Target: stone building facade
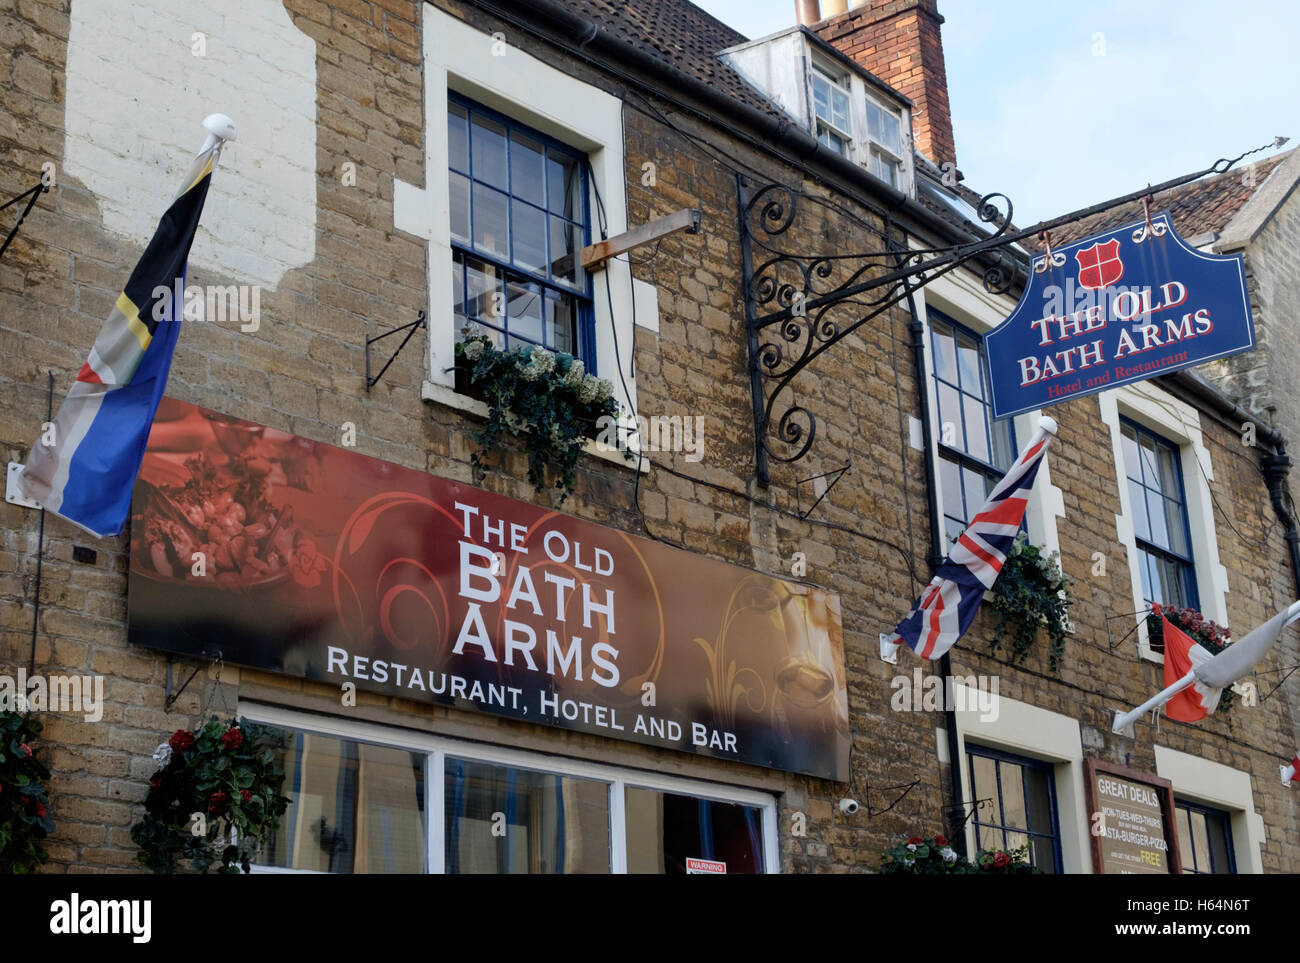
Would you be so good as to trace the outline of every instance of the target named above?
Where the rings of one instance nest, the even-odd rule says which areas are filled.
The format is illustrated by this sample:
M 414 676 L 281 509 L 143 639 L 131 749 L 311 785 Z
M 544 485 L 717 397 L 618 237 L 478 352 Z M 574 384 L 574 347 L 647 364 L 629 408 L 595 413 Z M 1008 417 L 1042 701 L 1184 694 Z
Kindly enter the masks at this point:
M 787 250 L 849 253 L 886 242 L 938 247 L 970 238 L 971 224 L 933 199 L 944 186 L 919 163 L 911 197 L 828 149 L 718 54 L 747 40 L 684 1 L 521 5 L 465 0 L 289 0 L 216 14 L 149 0 L 128 5 L 165 40 L 156 78 L 108 71 L 97 51 L 131 23 L 74 0 L 19 0 L 1 15 L 3 195 L 29 188 L 51 162 L 55 177 L 0 263 L 0 447 L 21 463 L 47 416 L 49 371 L 57 398 L 76 371 L 182 171 L 208 109 L 228 111 L 241 127 L 218 168 L 190 266 L 190 285 L 257 287 L 260 320 L 205 311 L 185 324 L 168 383 L 168 396 L 322 444 L 341 445 L 351 425 L 357 453 L 545 507 L 551 500 L 528 483 L 523 449 L 507 442 L 480 478 L 470 463 L 483 404 L 456 392 L 452 369 L 457 331 L 448 123 L 475 109 L 585 157 L 590 241 L 690 207 L 701 210 L 701 232 L 670 235 L 591 274 L 586 359 L 637 415 L 703 418 L 703 452 L 584 453 L 565 513 L 747 570 L 808 583 L 837 595 L 842 616 L 850 779 L 840 782 L 363 691 L 345 708 L 336 686 L 228 663 L 215 668 L 127 643 L 129 536 L 96 540 L 53 515 L 5 504 L 0 562 L 0 667 L 104 676 L 107 694 L 99 722 L 56 712 L 44 717 L 55 825 L 47 872 L 104 872 L 138 867 L 129 829 L 140 816 L 160 740 L 214 712 L 239 712 L 286 729 L 445 755 L 736 804 L 759 815 L 762 867 L 783 872 L 871 872 L 899 837 L 963 832 L 970 853 L 985 846 L 971 768 L 985 760 L 1044 773 L 1053 811 L 1040 858 L 1067 872 L 1091 872 L 1084 759 L 1098 759 L 1171 779 L 1176 798 L 1219 815 L 1239 872 L 1294 872 L 1300 807 L 1275 768 L 1296 748 L 1296 677 L 1271 692 L 1297 654 L 1290 635 L 1258 669 L 1261 700 L 1191 725 L 1139 723 L 1136 740 L 1111 734 L 1111 710 L 1136 705 L 1163 686 L 1162 666 L 1134 612 L 1143 602 L 1121 432 L 1131 423 L 1167 441 L 1181 465 L 1201 611 L 1243 635 L 1298 595 L 1284 533 L 1258 466 L 1270 436 L 1248 449 L 1232 409 L 1177 377 L 1056 406 L 1059 429 L 1027 519 L 1029 539 L 1058 555 L 1076 601 L 1059 675 L 1040 642 L 1020 665 L 988 645 L 996 619 L 986 610 L 952 654 L 952 675 L 998 679 L 1000 713 L 897 711 L 890 702 L 921 660 L 880 661 L 878 636 L 893 629 L 929 580 L 940 534 L 969 517 L 965 487 L 946 485 L 941 466 L 978 456 L 972 436 L 949 437 L 938 397 L 948 345 L 963 351 L 1012 309 L 1017 291 L 992 296 L 978 283 L 983 265 L 957 271 L 864 325 L 799 376 L 791 397 L 817 419 L 816 443 L 801 462 L 772 461 L 770 485 L 756 482 L 740 191 L 778 183 L 801 193 L 800 217 L 780 241 Z M 885 103 L 930 162 L 954 160 L 942 71 L 919 78 L 921 94 L 885 64 L 845 47 L 842 77 L 882 77 L 902 95 Z M 425 310 L 429 325 L 367 390 L 364 340 L 413 320 Z M 852 466 L 806 518 L 813 476 Z M 872 4 L 907 9 L 939 41 L 933 2 Z M 610 867 L 649 867 L 630 843 L 614 842 Z M 1036 419 L 1016 418 L 1012 443 L 1024 445 Z M 164 700 L 195 667 L 200 674 L 169 708 Z M 923 96 L 931 107 L 918 127 L 906 112 Z M 952 744 L 963 796 L 954 806 Z M 833 47 L 835 20 L 815 31 Z M 997 469 L 990 433 L 981 460 Z M 315 853 L 300 868 L 331 868 Z

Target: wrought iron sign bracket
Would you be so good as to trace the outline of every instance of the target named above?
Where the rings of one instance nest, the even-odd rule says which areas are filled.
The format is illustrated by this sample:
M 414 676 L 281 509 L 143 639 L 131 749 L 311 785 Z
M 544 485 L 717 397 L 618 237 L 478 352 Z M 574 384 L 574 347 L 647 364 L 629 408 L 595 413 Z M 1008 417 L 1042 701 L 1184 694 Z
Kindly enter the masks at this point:
M 408 324 L 390 330 L 374 337 L 367 337 L 365 343 L 365 363 L 366 389 L 367 393 L 381 378 L 414 334 L 416 330 L 427 327 L 425 311 L 420 311 L 416 320 Z M 406 330 L 406 336 L 376 375 L 371 377 L 371 345 L 379 340 Z
M 49 186 L 43 179 L 33 187 L 0 205 L 0 210 L 3 210 L 26 199 L 27 202 L 13 227 L 9 231 L 0 247 L 0 257 L 2 257 L 19 230 L 41 194 L 48 192 Z
M 817 421 L 812 411 L 794 398 L 794 379 L 815 360 L 862 327 L 909 298 L 932 281 L 959 268 L 978 262 L 986 291 L 1005 295 L 1026 270 L 1025 259 L 1006 250 L 1015 243 L 1210 175 L 1224 173 L 1248 155 L 1285 142 L 1280 138 L 1230 160 L 1222 158 L 1207 168 L 1018 230 L 1012 230 L 1012 203 L 1006 195 L 993 192 L 982 197 L 975 212 L 981 224 L 970 240 L 942 247 L 922 247 L 884 210 L 870 210 L 880 223 L 858 217 L 827 197 L 801 192 L 780 183 L 758 184 L 740 173 L 737 180 L 742 276 L 753 419 L 756 479 L 764 488 L 771 483 L 771 462 L 796 463 L 809 452 L 816 437 Z M 795 224 L 805 208 L 830 209 L 876 239 L 875 249 L 858 253 L 809 253 L 798 246 L 817 225 Z

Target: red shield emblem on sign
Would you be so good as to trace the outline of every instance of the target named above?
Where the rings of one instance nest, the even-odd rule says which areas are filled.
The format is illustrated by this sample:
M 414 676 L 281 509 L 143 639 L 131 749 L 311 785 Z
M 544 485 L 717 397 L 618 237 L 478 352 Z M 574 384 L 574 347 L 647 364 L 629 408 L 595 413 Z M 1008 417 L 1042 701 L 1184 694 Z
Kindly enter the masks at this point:
M 1113 239 L 1109 241 L 1095 243 L 1087 249 L 1076 252 L 1075 256 L 1080 267 L 1079 282 L 1081 287 L 1091 289 L 1103 288 L 1114 284 L 1122 278 L 1124 271 L 1123 263 L 1119 258 L 1119 239 Z

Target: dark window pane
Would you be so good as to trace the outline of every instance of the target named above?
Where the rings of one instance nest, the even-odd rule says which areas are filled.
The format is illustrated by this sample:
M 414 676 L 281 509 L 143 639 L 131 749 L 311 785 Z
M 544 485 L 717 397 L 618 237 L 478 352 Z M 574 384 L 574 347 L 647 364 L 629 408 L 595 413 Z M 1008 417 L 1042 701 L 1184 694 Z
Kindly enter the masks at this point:
M 966 513 L 961 485 L 961 469 L 954 460 L 941 456 L 938 463 L 940 480 L 940 488 L 945 514 L 962 519 L 964 524 Z
M 276 867 L 332 873 L 421 873 L 426 872 L 424 755 L 390 747 L 372 745 L 311 733 L 291 732 L 279 752 L 285 772 L 284 793 L 292 800 L 274 837 L 268 841 L 259 862 Z
M 1133 512 L 1133 527 L 1137 538 L 1148 541 L 1150 540 L 1150 527 L 1147 516 L 1146 497 L 1146 491 L 1141 485 L 1130 479 L 1129 484 L 1130 499 Z
M 1003 823 L 997 782 L 996 761 L 985 756 L 972 755 L 968 757 L 971 771 L 974 795 L 979 804 L 977 819 L 985 823 L 999 824 Z
M 1168 499 L 1162 499 L 1164 511 L 1166 516 L 1169 546 L 1172 551 L 1185 557 L 1191 554 L 1187 538 L 1186 521 L 1182 505 L 1175 501 Z
M 550 219 L 550 236 L 551 276 L 556 280 L 574 285 L 578 284 L 580 269 L 577 264 L 577 253 L 581 246 L 579 228 L 575 225 L 553 215 Z
M 504 325 L 505 301 L 504 285 L 499 271 L 495 266 L 471 257 L 463 257 L 467 268 L 466 277 L 465 301 L 463 312 L 466 316 L 500 326 Z
M 1207 815 L 1206 820 L 1207 837 L 1211 861 L 1211 871 L 1217 874 L 1225 874 L 1234 872 L 1229 856 L 1227 834 L 1227 817 L 1222 815 Z
M 549 292 L 546 300 L 547 322 L 551 346 L 558 351 L 571 354 L 577 354 L 577 321 L 576 302 L 571 296 L 561 295 L 555 292 Z
M 445 762 L 446 866 L 447 873 L 606 873 L 610 871 L 609 788 L 606 783 L 450 758 Z
M 545 272 L 547 259 L 546 250 L 546 215 L 543 211 L 515 199 L 512 203 L 513 264 L 524 269 Z
M 959 391 L 941 382 L 938 386 L 940 442 L 962 451 L 966 451 L 966 440 L 963 426 Z
M 507 147 L 506 127 L 480 114 L 474 113 L 471 125 L 473 172 L 474 178 L 504 191 L 508 189 Z
M 473 186 L 474 219 L 473 232 L 474 245 L 483 251 L 488 252 L 503 258 L 509 258 L 508 208 L 506 195 L 476 182 Z
M 470 183 L 467 177 L 454 171 L 449 173 L 450 211 L 450 225 L 452 238 L 467 244 L 470 240 Z
M 1135 430 L 1127 425 L 1121 427 L 1122 448 L 1124 457 L 1126 475 L 1130 479 L 1141 482 L 1141 471 L 1138 454 L 1138 447 Z
M 761 826 L 761 809 L 636 787 L 626 787 L 625 804 L 628 873 L 686 874 L 688 859 L 700 859 L 724 863 L 726 874 L 759 874 L 765 871 Z
M 540 143 L 516 131 L 512 131 L 510 137 L 511 192 L 513 196 L 527 200 L 540 206 L 545 206 L 543 155 L 543 148 Z
M 966 453 L 982 461 L 989 462 L 991 458 L 987 436 L 985 418 L 987 410 L 983 402 L 968 395 L 963 395 L 965 414 L 966 442 Z
M 992 464 L 1004 472 L 1009 470 L 1015 459 L 1014 456 L 1011 435 L 1011 424 L 1009 418 L 990 423 L 990 431 L 993 441 Z
M 1176 810 L 1176 817 L 1179 847 L 1179 851 L 1183 864 L 1183 873 L 1190 873 L 1195 871 L 1193 850 L 1190 837 L 1190 830 L 1187 810 L 1179 806 Z
M 1023 786 L 1024 774 L 1021 767 L 1004 761 L 999 763 L 1003 810 L 1003 823 L 1009 827 L 1027 827 L 1027 822 Z
M 1150 527 L 1150 541 L 1159 547 L 1168 549 L 1170 545 L 1168 530 L 1166 524 L 1165 499 L 1157 493 L 1148 490 L 1146 494 L 1147 510 L 1146 514 L 1148 523 Z
M 952 329 L 939 321 L 932 321 L 935 373 L 937 377 L 956 384 L 958 377 L 957 373 L 956 350 Z
M 508 306 L 508 330 L 510 335 L 521 337 L 540 344 L 543 338 L 544 318 L 543 298 L 541 285 L 511 281 L 507 284 Z
M 1160 486 L 1155 447 L 1155 443 L 1150 437 L 1144 436 L 1140 438 L 1140 452 L 1142 465 L 1143 483 L 1147 486 L 1158 490 Z
M 547 174 L 548 204 L 552 212 L 574 221 L 581 220 L 580 175 L 580 166 L 574 157 L 548 148 L 547 153 Z
M 960 333 L 957 341 L 959 370 L 962 390 L 979 398 L 983 397 L 982 385 L 983 381 L 980 359 L 980 349 L 979 342 L 965 333 Z
M 449 166 L 454 169 L 463 173 L 469 173 L 468 115 L 465 107 L 455 103 L 448 103 L 448 134 Z

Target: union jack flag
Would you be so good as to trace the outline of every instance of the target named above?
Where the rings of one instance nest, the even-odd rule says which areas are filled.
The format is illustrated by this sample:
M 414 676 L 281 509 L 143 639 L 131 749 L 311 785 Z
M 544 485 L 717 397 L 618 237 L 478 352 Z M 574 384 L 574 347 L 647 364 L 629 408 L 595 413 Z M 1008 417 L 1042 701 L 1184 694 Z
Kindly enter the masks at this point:
M 951 648 L 968 629 L 987 589 L 991 588 L 1000 572 L 1022 523 L 1036 475 L 1056 430 L 1056 423 L 1045 416 L 1032 442 L 990 494 L 986 502 L 971 521 L 908 616 L 902 621 L 888 641 L 894 645 L 902 641 L 924 659 L 938 659 Z

